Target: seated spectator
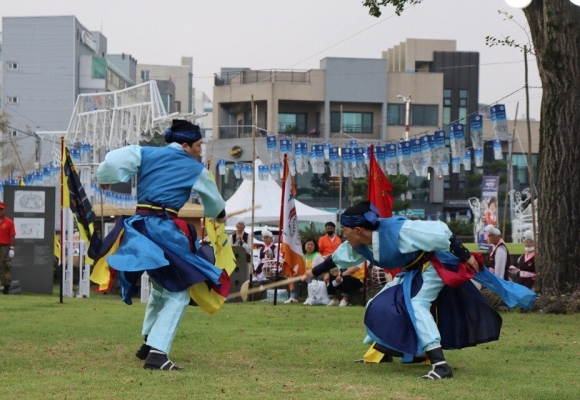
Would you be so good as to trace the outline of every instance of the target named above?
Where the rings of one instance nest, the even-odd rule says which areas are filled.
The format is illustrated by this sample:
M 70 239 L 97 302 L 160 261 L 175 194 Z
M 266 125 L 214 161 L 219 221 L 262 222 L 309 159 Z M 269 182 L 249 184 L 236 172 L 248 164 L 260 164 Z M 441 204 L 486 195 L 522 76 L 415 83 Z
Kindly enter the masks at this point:
M 276 267 L 273 272 L 271 268 L 272 264 L 275 267 L 276 257 L 276 251 L 277 247 L 273 239 L 273 235 L 268 229 L 264 228 L 261 233 L 264 241 L 264 246 L 260 250 L 259 259 L 260 257 L 260 262 L 255 270 L 255 274 L 256 280 L 266 280 L 272 277 L 272 273 L 276 274 L 275 273 Z M 264 267 L 266 264 L 267 272 Z
M 230 239 L 232 246 L 240 246 L 244 248 L 246 252 L 247 256 L 247 262 L 249 263 L 251 260 L 250 237 L 249 233 L 245 232 L 245 224 L 243 219 L 238 219 L 236 226 L 236 231 L 231 235 Z
M 510 267 L 510 276 L 513 272 L 513 279 L 515 282 L 527 287 L 527 288 L 532 289 L 536 278 L 534 236 L 532 230 L 527 230 L 524 235 L 525 254 L 519 257 L 517 267 Z
M 497 228 L 489 224 L 485 229 L 488 234 L 488 242 L 494 246 L 489 256 L 490 262 L 488 266 L 489 270 L 499 277 L 507 280 L 507 276 L 510 260 L 509 253 L 501 236 L 501 231 Z
M 305 271 L 310 270 L 315 266 L 323 262 L 325 260 L 318 251 L 318 247 L 316 241 L 312 238 L 308 238 L 303 241 L 302 246 L 305 267 Z M 294 287 L 290 293 L 290 298 L 284 303 L 294 303 L 298 302 L 299 287 L 299 283 L 294 283 Z M 305 305 L 309 305 L 309 298 L 304 303 Z
M 321 255 L 325 258 L 329 256 L 342 244 L 342 240 L 335 234 L 335 230 L 336 226 L 333 222 L 327 222 L 325 225 L 326 235 L 320 236 L 318 243 L 318 248 Z
M 366 263 L 363 263 L 357 266 L 350 267 L 346 270 L 338 269 L 338 273 L 336 276 L 331 272 L 329 276 L 330 285 L 328 287 L 328 293 L 330 300 L 327 306 L 333 306 L 338 305 L 342 307 L 349 305 L 351 294 L 363 287 L 364 271 Z M 342 300 L 338 301 L 336 293 L 336 288 L 342 292 Z

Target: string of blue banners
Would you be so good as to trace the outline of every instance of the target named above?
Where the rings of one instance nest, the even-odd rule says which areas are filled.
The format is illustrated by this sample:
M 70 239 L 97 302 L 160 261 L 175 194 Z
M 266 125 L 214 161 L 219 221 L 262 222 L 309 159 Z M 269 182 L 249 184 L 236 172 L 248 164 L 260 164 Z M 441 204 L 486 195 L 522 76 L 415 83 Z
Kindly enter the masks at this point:
M 449 124 L 451 157 L 447 155 L 445 130 L 436 130 L 431 134 L 427 134 L 397 143 L 379 144 L 374 147 L 377 163 L 386 174 L 393 175 L 402 174 L 407 176 L 412 172 L 421 177 L 428 177 L 428 168 L 433 168 L 435 175 L 447 176 L 451 173 L 460 173 L 462 164 L 465 171 L 470 171 L 473 160 L 476 167 L 483 167 L 483 114 L 470 114 L 469 119 L 470 135 L 472 143 L 472 149 L 466 149 L 465 125 L 458 123 Z M 282 169 L 280 161 L 286 154 L 290 163 L 291 175 L 308 172 L 310 167 L 313 173 L 320 174 L 325 173 L 325 162 L 329 161 L 330 177 L 345 177 L 362 178 L 366 176 L 366 167 L 369 162 L 369 146 L 360 146 L 356 139 L 351 139 L 348 146 L 341 147 L 333 146 L 329 142 L 310 144 L 304 141 L 293 143 L 293 139 L 269 134 L 265 139 L 271 164 L 258 166 L 258 180 L 279 179 Z M 497 104 L 490 107 L 491 120 L 494 134 L 493 147 L 495 160 L 503 159 L 501 142 L 509 139 L 509 133 L 505 105 Z M 253 179 L 252 165 L 245 163 L 234 163 L 234 176 L 239 179 Z M 225 159 L 218 161 L 218 170 L 220 175 L 226 175 Z

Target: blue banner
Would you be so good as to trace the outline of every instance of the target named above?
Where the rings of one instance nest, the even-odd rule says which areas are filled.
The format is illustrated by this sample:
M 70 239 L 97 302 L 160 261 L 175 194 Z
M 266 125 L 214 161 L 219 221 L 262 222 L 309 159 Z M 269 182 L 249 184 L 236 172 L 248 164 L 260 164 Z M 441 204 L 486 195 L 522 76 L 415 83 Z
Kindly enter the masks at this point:
M 490 107 L 490 113 L 492 125 L 494 129 L 494 134 L 496 138 L 502 141 L 505 141 L 509 139 L 509 135 L 507 123 L 507 119 L 506 114 L 505 105 L 501 104 L 498 104 Z
M 473 149 L 483 149 L 483 116 L 479 114 L 470 116 L 470 134 L 472 142 Z

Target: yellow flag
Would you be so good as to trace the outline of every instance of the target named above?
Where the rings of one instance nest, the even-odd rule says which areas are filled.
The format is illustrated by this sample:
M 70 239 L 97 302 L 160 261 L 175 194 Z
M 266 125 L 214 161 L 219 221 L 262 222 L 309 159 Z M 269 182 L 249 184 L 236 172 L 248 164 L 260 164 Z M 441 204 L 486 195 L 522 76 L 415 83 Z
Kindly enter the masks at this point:
M 61 254 L 61 250 L 60 241 L 58 236 L 55 232 L 54 243 L 54 256 L 60 260 Z
M 229 240 L 229 237 L 225 231 L 225 224 L 216 222 L 215 220 L 206 217 L 204 227 L 211 246 L 213 247 L 216 260 L 215 265 L 223 270 L 230 276 L 236 268 L 236 262 L 234 253 Z M 225 301 L 225 297 L 213 290 L 208 290 L 208 286 L 204 281 L 190 287 L 190 296 L 198 305 L 202 309 L 206 312 L 212 314 L 218 311 Z M 210 170 L 210 175 L 213 181 L 214 177 Z

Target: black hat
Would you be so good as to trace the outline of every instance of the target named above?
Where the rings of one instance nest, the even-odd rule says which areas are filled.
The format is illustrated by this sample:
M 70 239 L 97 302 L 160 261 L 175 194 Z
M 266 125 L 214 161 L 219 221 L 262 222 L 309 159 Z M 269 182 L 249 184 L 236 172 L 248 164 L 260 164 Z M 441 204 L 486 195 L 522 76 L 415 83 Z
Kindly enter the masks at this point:
M 174 119 L 171 127 L 167 129 L 164 137 L 166 142 L 169 143 L 175 142 L 180 144 L 184 143 L 188 143 L 195 142 L 202 139 L 201 131 L 198 125 L 195 125 L 188 121 L 184 120 Z

